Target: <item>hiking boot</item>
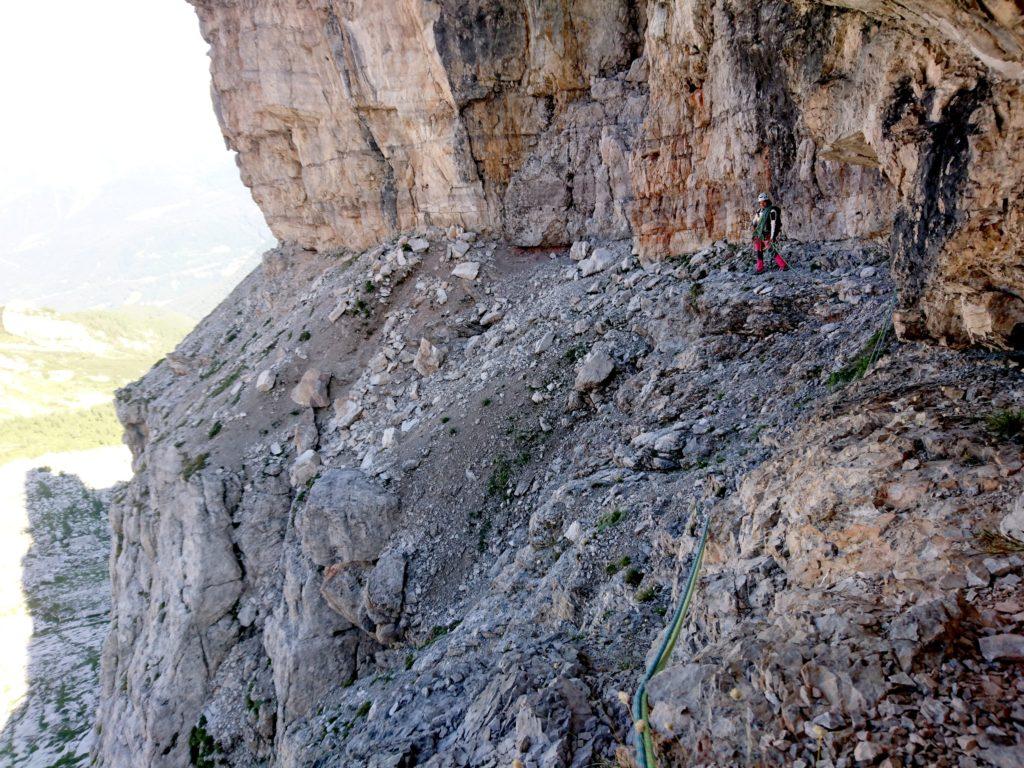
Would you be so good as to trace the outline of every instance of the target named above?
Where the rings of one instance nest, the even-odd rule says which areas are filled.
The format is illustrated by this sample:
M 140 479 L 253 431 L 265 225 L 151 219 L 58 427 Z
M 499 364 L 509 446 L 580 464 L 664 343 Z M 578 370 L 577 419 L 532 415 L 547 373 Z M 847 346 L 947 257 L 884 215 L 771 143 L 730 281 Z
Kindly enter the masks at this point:
M 788 263 L 777 253 L 774 257 L 775 262 L 777 266 L 780 271 L 785 271 L 789 269 Z
M 762 259 L 758 258 L 755 268 L 755 274 L 761 274 L 764 270 L 764 263 Z

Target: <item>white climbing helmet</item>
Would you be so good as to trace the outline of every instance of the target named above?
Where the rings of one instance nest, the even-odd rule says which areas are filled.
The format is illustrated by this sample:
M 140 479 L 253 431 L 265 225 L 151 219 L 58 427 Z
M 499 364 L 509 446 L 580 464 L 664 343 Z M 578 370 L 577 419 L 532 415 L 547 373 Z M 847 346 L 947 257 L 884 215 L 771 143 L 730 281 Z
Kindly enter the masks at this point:
M 758 199 L 758 202 L 765 202 L 770 200 L 769 196 L 767 193 L 763 192 L 758 195 L 757 201 Z

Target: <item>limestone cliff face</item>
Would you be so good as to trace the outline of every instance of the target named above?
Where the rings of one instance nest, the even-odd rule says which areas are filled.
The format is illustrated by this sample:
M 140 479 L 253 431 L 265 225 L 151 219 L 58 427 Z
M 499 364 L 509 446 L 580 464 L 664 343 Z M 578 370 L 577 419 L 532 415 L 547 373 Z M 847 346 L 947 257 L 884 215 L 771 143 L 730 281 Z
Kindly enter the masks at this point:
M 104 646 L 94 757 L 106 768 L 221 765 L 271 768 L 524 765 L 581 768 L 617 756 L 627 766 L 633 723 L 616 692 L 631 689 L 676 600 L 704 519 L 712 533 L 701 597 L 680 636 L 681 657 L 651 681 L 652 727 L 667 766 L 848 764 L 896 756 L 914 733 L 915 764 L 1007 765 L 1024 745 L 1020 666 L 999 666 L 1024 656 L 1024 614 L 1019 603 L 1024 476 L 1019 423 L 1024 404 L 1019 368 L 992 355 L 897 343 L 876 333 L 895 305 L 898 333 L 961 345 L 1024 346 L 1023 28 L 1021 2 L 725 0 L 192 0 L 211 48 L 215 107 L 246 181 L 282 244 L 164 361 L 118 396 L 137 475 L 112 503 L 112 628 Z M 784 206 L 792 271 L 755 277 L 745 248 L 753 195 L 765 188 Z M 974 533 L 999 530 L 1002 549 L 978 553 Z
M 805 241 L 863 236 L 890 238 L 903 309 L 898 318 L 903 334 L 1019 347 L 1022 321 L 1022 169 L 1017 155 L 1024 133 L 1021 79 L 1024 75 L 1024 13 L 1019 2 L 886 2 L 882 0 L 747 3 L 723 0 L 630 3 L 623 0 L 488 0 L 476 3 L 421 0 L 267 0 L 258 3 L 194 0 L 211 47 L 214 97 L 227 140 L 238 152 L 242 174 L 279 238 L 317 249 L 360 248 L 416 226 L 457 224 L 504 234 L 518 245 L 561 245 L 583 237 L 633 237 L 636 251 L 649 260 L 692 251 L 722 238 L 741 241 L 747 234 L 753 192 L 767 188 L 786 206 L 789 235 Z

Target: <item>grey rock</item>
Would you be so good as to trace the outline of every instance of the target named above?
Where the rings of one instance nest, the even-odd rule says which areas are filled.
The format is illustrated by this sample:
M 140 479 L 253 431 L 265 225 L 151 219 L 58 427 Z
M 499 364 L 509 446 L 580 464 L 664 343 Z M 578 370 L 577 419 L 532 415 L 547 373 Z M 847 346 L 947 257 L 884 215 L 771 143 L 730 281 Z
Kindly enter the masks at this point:
M 580 392 L 587 392 L 595 389 L 608 380 L 611 376 L 615 369 L 615 364 L 610 355 L 602 348 L 598 347 L 591 350 L 584 359 L 577 373 L 574 383 L 574 389 Z
M 1011 633 L 983 637 L 979 638 L 979 647 L 984 658 L 989 661 L 1024 661 L 1024 636 Z
M 327 388 L 331 378 L 330 373 L 311 368 L 305 372 L 298 383 L 291 391 L 290 396 L 293 402 L 301 406 L 319 408 L 326 407 L 330 402 L 327 392 Z
M 320 470 L 321 464 L 321 460 L 319 455 L 315 450 L 309 449 L 298 455 L 290 470 L 290 482 L 293 487 L 298 487 L 303 486 L 315 477 Z
M 480 263 L 475 261 L 465 261 L 456 265 L 451 274 L 456 277 L 469 281 L 476 280 L 479 273 Z
M 444 361 L 445 357 L 444 351 L 430 343 L 427 339 L 421 338 L 417 353 L 412 366 L 422 375 L 427 376 L 437 372 Z
M 258 392 L 265 393 L 272 390 L 276 381 L 276 373 L 271 369 L 265 369 L 259 373 L 256 382 L 256 388 Z
M 608 248 L 599 247 L 594 250 L 590 256 L 580 261 L 578 265 L 581 277 L 588 277 L 605 270 L 614 265 L 618 257 Z
M 325 566 L 329 564 L 376 561 L 397 522 L 398 502 L 396 497 L 384 491 L 360 471 L 349 469 L 326 469 L 312 486 L 297 522 L 297 528 L 304 554 L 316 565 Z

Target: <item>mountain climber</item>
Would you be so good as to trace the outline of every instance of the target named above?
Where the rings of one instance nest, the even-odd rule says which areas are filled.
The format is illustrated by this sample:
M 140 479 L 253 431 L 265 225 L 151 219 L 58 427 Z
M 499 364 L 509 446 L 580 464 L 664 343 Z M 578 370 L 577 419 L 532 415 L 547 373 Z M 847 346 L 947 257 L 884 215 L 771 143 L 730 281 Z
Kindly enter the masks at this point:
M 762 192 L 758 197 L 759 210 L 755 214 L 752 220 L 753 230 L 753 246 L 756 257 L 756 273 L 761 274 L 764 269 L 764 254 L 768 253 L 774 256 L 774 260 L 779 270 L 787 270 L 789 266 L 778 251 L 776 242 L 781 233 L 782 220 L 780 208 L 772 204 L 768 194 Z

